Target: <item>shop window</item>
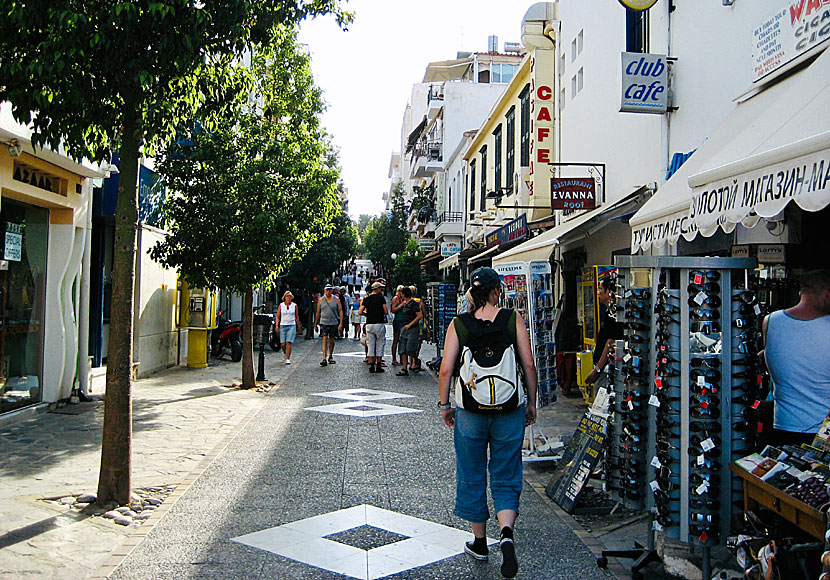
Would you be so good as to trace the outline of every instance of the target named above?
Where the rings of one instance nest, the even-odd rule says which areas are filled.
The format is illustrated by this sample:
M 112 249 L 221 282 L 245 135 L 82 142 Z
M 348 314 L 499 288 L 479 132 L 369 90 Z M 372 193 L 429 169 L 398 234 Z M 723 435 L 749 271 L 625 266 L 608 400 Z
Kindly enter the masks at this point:
M 4 198 L 0 210 L 0 226 L 3 232 L 0 272 L 0 413 L 42 401 L 42 380 L 43 334 L 49 215 L 47 210 L 20 203 Z

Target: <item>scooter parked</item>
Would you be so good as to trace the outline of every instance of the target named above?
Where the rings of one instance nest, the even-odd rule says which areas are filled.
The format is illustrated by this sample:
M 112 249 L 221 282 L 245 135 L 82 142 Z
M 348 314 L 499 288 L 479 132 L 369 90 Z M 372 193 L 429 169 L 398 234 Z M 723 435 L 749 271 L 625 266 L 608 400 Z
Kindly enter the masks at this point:
M 234 322 L 224 318 L 224 310 L 217 312 L 217 327 L 211 331 L 211 355 L 216 358 L 221 358 L 226 351 L 229 351 L 232 362 L 239 362 L 242 357 L 242 322 Z

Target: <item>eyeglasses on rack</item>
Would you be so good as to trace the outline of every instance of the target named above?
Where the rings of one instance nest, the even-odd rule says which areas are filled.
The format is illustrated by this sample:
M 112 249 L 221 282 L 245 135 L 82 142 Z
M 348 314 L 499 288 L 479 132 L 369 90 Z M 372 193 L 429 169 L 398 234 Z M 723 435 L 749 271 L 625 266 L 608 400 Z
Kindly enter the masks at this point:
M 706 282 L 701 284 L 691 283 L 687 286 L 687 290 L 689 294 L 696 294 L 701 291 L 708 293 L 715 294 L 720 293 L 721 289 L 720 285 L 715 282 Z
M 698 280 L 716 281 L 720 279 L 720 272 L 713 270 L 694 270 L 689 273 L 690 282 L 694 282 Z
M 694 309 L 690 311 L 690 318 L 693 320 L 703 321 L 720 320 L 720 310 L 704 309 Z
M 751 305 L 755 304 L 757 300 L 757 296 L 755 292 L 747 290 L 745 290 L 733 296 L 733 300 L 739 300 L 746 304 Z
M 690 376 L 692 380 L 697 381 L 700 376 L 704 377 L 706 379 L 716 380 L 716 381 L 721 379 L 721 374 L 719 370 L 711 368 L 692 368 L 690 372 Z
M 690 306 L 700 306 L 707 305 L 716 308 L 721 306 L 721 301 L 720 297 L 715 294 L 707 294 L 705 298 L 700 301 L 696 299 L 696 295 L 689 298 L 688 302 Z
M 720 323 L 717 321 L 698 321 L 690 323 L 690 331 L 697 333 L 710 334 L 719 333 L 722 331 Z
M 632 288 L 630 291 L 633 296 L 639 299 L 647 300 L 651 298 L 651 291 L 647 288 Z
M 659 314 L 664 315 L 679 314 L 682 310 L 677 306 L 666 303 L 660 303 L 655 307 L 655 311 Z
M 699 368 L 703 367 L 713 369 L 719 369 L 721 365 L 721 361 L 719 358 L 699 357 L 692 357 L 690 361 L 690 366 L 693 368 Z
M 644 323 L 638 322 L 626 322 L 626 326 L 629 330 L 640 331 L 646 331 L 650 330 L 650 326 Z

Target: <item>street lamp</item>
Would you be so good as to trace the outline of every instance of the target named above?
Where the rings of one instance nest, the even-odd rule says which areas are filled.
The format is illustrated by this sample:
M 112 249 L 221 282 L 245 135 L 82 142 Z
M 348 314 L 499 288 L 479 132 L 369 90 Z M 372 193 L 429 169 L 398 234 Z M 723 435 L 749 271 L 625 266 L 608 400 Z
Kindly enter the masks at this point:
M 396 253 L 392 253 L 391 255 L 391 259 L 394 261 L 395 259 L 396 261 L 397 255 Z
M 264 345 L 268 340 L 268 336 L 271 328 L 272 320 L 269 316 L 262 314 L 255 314 L 253 322 L 253 330 L 254 338 L 258 343 L 260 347 L 258 366 L 257 381 L 266 381 L 264 366 L 265 361 L 264 352 Z

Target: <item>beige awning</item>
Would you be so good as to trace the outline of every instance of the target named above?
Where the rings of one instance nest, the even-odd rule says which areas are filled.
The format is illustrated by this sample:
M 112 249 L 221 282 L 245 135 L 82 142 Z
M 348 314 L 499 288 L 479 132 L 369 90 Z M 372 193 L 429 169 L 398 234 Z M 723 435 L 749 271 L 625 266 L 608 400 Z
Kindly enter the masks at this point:
M 779 109 L 778 103 L 809 74 L 814 74 L 817 61 L 807 69 L 801 71 L 736 105 L 714 132 L 696 149 L 694 153 L 658 190 L 629 221 L 632 230 L 631 251 L 647 250 L 653 246 L 662 247 L 667 243 L 676 244 L 680 236 L 690 242 L 701 230 L 698 220 L 691 214 L 692 196 L 691 178 L 710 167 L 722 165 L 730 157 L 728 152 L 738 148 L 746 152 L 750 146 L 746 141 L 739 145 L 743 135 L 755 135 L 755 147 L 759 146 L 759 132 L 779 131 L 796 116 L 796 110 L 802 109 L 791 101 L 786 106 L 791 108 L 789 112 Z M 775 109 L 778 120 L 774 129 L 765 126 L 770 120 L 763 121 L 769 109 Z M 827 123 L 826 116 L 814 114 L 819 109 L 809 108 L 813 113 L 811 119 L 820 124 Z M 718 227 L 707 225 L 703 235 L 711 236 Z M 746 221 L 746 225 L 754 225 L 750 216 Z M 826 76 L 815 75 L 826 83 Z M 729 231 L 735 226 L 733 222 Z
M 459 253 L 455 253 L 439 262 L 439 270 L 443 270 L 448 269 L 454 267 L 458 267 L 459 263 Z
M 498 245 L 490 248 L 468 259 L 468 264 L 472 265 L 481 262 L 485 261 L 489 259 L 501 249 Z
M 782 212 L 790 200 L 806 211 L 819 211 L 830 204 L 830 112 L 830 51 L 825 50 L 797 79 L 785 81 L 787 90 L 775 102 L 759 111 L 757 116 L 719 152 L 687 180 L 693 191 L 690 215 L 701 234 L 711 236 L 719 227 L 728 234 L 740 223 L 752 228 L 761 218 L 770 218 Z
M 468 58 L 440 61 L 433 62 L 429 63 L 426 69 L 423 82 L 433 82 L 457 80 L 461 79 L 473 62 L 473 57 Z

